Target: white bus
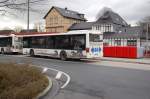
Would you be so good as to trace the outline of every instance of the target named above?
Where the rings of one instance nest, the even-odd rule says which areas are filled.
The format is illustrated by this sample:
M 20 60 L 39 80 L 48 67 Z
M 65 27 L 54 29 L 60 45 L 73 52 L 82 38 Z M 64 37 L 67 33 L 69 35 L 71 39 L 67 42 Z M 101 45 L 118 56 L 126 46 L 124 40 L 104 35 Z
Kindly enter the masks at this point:
M 22 42 L 22 38 L 18 37 L 13 34 L 9 35 L 0 35 L 0 52 L 1 54 L 8 53 L 22 53 L 23 46 Z
M 23 54 L 28 54 L 32 56 L 37 55 L 43 56 L 47 56 L 59 58 L 62 60 L 66 60 L 68 58 L 75 58 L 79 59 L 88 58 L 98 58 L 103 56 L 103 50 L 102 52 L 103 46 L 103 44 L 102 39 L 103 39 L 102 35 L 94 33 L 92 33 L 89 31 L 81 31 L 71 32 L 73 31 L 66 33 L 47 33 L 49 32 L 41 33 L 33 33 L 21 35 L 19 35 L 23 37 Z

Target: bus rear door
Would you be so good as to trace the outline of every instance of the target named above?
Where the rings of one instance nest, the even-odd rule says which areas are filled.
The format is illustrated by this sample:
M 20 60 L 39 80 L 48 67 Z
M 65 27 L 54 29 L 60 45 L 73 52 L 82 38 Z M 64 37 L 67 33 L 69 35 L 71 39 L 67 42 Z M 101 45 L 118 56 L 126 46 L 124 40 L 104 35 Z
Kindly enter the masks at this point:
M 99 58 L 103 56 L 103 42 L 101 36 L 103 35 L 95 34 L 89 34 L 89 57 L 92 58 Z

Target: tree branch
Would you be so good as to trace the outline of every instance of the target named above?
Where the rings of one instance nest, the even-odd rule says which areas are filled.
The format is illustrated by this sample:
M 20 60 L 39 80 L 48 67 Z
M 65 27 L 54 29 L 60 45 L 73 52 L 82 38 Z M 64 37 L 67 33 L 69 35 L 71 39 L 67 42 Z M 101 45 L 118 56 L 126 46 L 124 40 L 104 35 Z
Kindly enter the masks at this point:
M 10 0 L 3 0 L 5 1 L 1 1 L 0 4 L 3 3 L 5 3 L 9 1 Z

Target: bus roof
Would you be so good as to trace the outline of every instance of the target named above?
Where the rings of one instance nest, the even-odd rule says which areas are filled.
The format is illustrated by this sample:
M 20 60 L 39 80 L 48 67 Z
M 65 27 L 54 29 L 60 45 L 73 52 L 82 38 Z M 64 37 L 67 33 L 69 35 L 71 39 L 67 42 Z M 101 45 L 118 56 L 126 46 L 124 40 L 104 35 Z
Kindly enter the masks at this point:
M 86 30 L 78 30 L 76 31 L 70 31 L 66 33 L 62 33 L 50 32 L 36 32 L 22 33 L 16 33 L 15 35 L 19 37 L 26 37 L 39 36 L 45 36 L 58 35 L 69 35 L 82 34 L 89 34 L 87 33 L 96 34 L 100 34 L 98 32 L 96 33 L 92 32 L 94 31 Z
M 4 35 L 0 35 L 0 38 L 6 37 L 10 37 L 11 36 Z

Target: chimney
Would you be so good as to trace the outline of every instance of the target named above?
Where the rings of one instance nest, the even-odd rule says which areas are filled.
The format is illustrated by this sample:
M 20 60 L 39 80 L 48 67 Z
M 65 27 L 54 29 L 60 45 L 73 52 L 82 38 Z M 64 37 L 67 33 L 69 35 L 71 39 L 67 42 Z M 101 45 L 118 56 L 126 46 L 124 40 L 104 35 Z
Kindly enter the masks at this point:
M 84 14 L 77 14 L 82 18 L 84 18 Z
M 67 7 L 65 7 L 65 10 L 67 10 Z

